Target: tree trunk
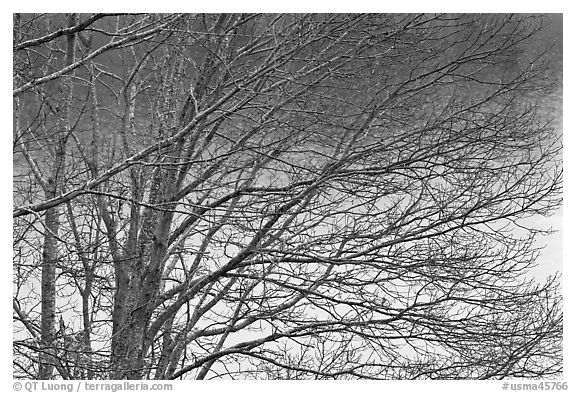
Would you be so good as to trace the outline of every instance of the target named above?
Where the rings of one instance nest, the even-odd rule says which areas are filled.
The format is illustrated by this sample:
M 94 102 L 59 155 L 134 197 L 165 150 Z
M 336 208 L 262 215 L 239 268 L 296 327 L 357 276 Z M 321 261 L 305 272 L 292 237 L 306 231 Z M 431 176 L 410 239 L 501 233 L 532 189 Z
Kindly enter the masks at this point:
M 51 379 L 53 374 L 54 366 L 54 352 L 52 345 L 55 338 L 55 280 L 56 276 L 55 271 L 58 257 L 56 236 L 57 236 L 59 224 L 57 207 L 46 210 L 45 223 L 44 248 L 43 253 L 41 287 L 41 346 L 42 350 L 40 354 L 39 379 Z M 56 193 L 46 192 L 47 198 L 53 197 Z
M 51 379 L 56 361 L 53 343 L 56 335 L 55 331 L 56 311 L 55 297 L 56 285 L 56 267 L 58 259 L 58 247 L 57 242 L 59 227 L 59 207 L 53 207 L 46 210 L 44 229 L 44 246 L 42 262 L 41 293 L 41 347 L 39 373 L 39 379 Z M 54 163 L 51 169 L 51 176 L 44 185 L 46 198 L 51 199 L 58 195 L 59 186 L 66 159 L 66 145 L 70 130 L 69 109 L 72 96 L 72 81 L 71 76 L 64 76 L 62 80 L 62 93 L 63 99 L 61 103 L 58 134 L 55 135 Z M 72 64 L 74 60 L 75 34 L 69 34 L 67 40 L 65 66 Z M 70 14 L 68 18 L 68 27 L 75 26 L 77 19 L 77 14 Z

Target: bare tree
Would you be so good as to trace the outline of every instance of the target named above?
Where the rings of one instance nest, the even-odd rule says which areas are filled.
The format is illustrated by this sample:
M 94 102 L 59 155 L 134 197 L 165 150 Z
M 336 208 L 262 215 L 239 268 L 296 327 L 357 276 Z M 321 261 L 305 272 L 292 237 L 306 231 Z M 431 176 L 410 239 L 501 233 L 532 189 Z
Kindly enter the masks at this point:
M 538 283 L 528 277 L 539 256 L 534 241 L 547 231 L 526 225 L 527 218 L 552 214 L 561 203 L 561 136 L 541 104 L 556 89 L 556 79 L 548 63 L 550 50 L 542 41 L 546 17 L 522 15 L 274 15 L 234 14 L 202 15 L 14 15 L 14 321 L 14 376 L 32 378 L 158 378 L 452 378 L 557 377 L 562 371 L 562 314 L 558 275 Z

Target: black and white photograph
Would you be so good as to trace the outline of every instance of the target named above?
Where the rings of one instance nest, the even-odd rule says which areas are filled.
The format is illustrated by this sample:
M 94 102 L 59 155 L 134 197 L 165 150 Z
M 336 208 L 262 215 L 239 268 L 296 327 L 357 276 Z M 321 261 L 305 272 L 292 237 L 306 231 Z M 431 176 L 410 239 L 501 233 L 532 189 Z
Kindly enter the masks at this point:
M 124 383 L 123 391 L 150 380 L 499 380 L 493 391 L 520 390 L 542 383 L 542 390 L 566 390 L 563 287 L 572 285 L 563 278 L 563 13 L 440 12 L 296 13 L 141 13 L 134 5 L 125 13 L 12 13 L 12 377 L 14 390 L 106 391 L 105 381 Z M 171 390 L 170 385 L 157 384 L 157 390 Z

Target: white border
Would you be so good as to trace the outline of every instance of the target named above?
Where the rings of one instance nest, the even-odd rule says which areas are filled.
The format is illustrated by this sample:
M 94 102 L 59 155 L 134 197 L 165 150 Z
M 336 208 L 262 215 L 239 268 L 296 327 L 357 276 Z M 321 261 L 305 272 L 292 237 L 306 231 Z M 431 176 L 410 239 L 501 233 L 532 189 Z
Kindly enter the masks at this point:
M 144 2 L 109 0 L 89 1 L 82 3 L 69 1 L 37 1 L 17 2 L 6 0 L 1 6 L 0 21 L 2 54 L 12 53 L 12 12 L 94 12 L 96 3 L 99 11 L 116 12 L 120 11 L 133 12 L 298 12 L 435 12 L 443 11 L 458 12 L 519 12 L 564 13 L 564 42 L 571 42 L 570 37 L 576 37 L 574 30 L 575 19 L 569 11 L 568 2 L 556 1 L 498 1 L 492 0 L 472 3 L 467 1 L 376 1 L 352 0 L 335 2 L 306 0 L 274 1 L 200 1 L 196 0 L 171 2 L 153 1 Z M 0 391 L 12 391 L 12 319 L 7 317 L 12 314 L 11 298 L 12 294 L 11 240 L 12 222 L 8 207 L 12 202 L 12 176 L 11 145 L 12 99 L 7 93 L 12 88 L 11 55 L 2 58 L 1 97 L 5 115 L 2 120 L 5 125 L 0 133 L 1 159 L 0 182 L 3 186 L 1 195 L 4 208 L 0 210 L 1 235 L 0 240 L 0 287 L 4 292 L 0 298 L 0 314 L 7 318 L 0 328 L 1 346 L 4 350 L 0 354 Z M 502 382 L 496 381 L 392 381 L 324 382 L 320 384 L 308 381 L 264 382 L 229 382 L 183 382 L 175 381 L 173 392 L 187 392 L 198 389 L 207 389 L 214 391 L 254 392 L 274 389 L 280 392 L 302 389 L 306 391 L 333 389 L 343 392 L 360 389 L 377 392 L 409 390 L 438 392 L 501 392 Z M 574 204 L 574 174 L 576 155 L 574 148 L 574 110 L 564 110 L 564 159 L 565 173 L 563 243 L 564 317 L 564 379 L 573 390 L 576 386 L 576 380 L 572 379 L 574 368 L 574 356 L 570 348 L 576 348 L 573 332 L 576 327 L 574 323 L 575 302 L 574 295 L 574 252 L 570 245 L 576 240 L 576 232 L 572 224 L 576 215 Z M 573 108 L 574 79 L 570 70 L 576 69 L 570 45 L 564 44 L 564 108 Z M 193 387 L 189 384 L 200 384 Z

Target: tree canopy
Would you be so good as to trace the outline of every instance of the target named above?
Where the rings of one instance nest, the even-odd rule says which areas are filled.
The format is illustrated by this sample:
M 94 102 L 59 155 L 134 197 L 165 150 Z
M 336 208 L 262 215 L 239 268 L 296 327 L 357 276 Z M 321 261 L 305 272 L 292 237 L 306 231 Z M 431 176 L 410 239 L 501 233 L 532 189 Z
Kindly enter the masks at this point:
M 538 262 L 536 239 L 547 231 L 526 224 L 528 218 L 552 215 L 562 203 L 561 131 L 554 125 L 548 104 L 559 87 L 558 74 L 551 61 L 546 15 L 405 14 L 18 14 L 14 15 L 13 116 L 14 377 L 35 379 L 320 378 L 466 379 L 558 377 L 562 371 L 562 311 L 558 275 L 535 281 L 528 274 Z

